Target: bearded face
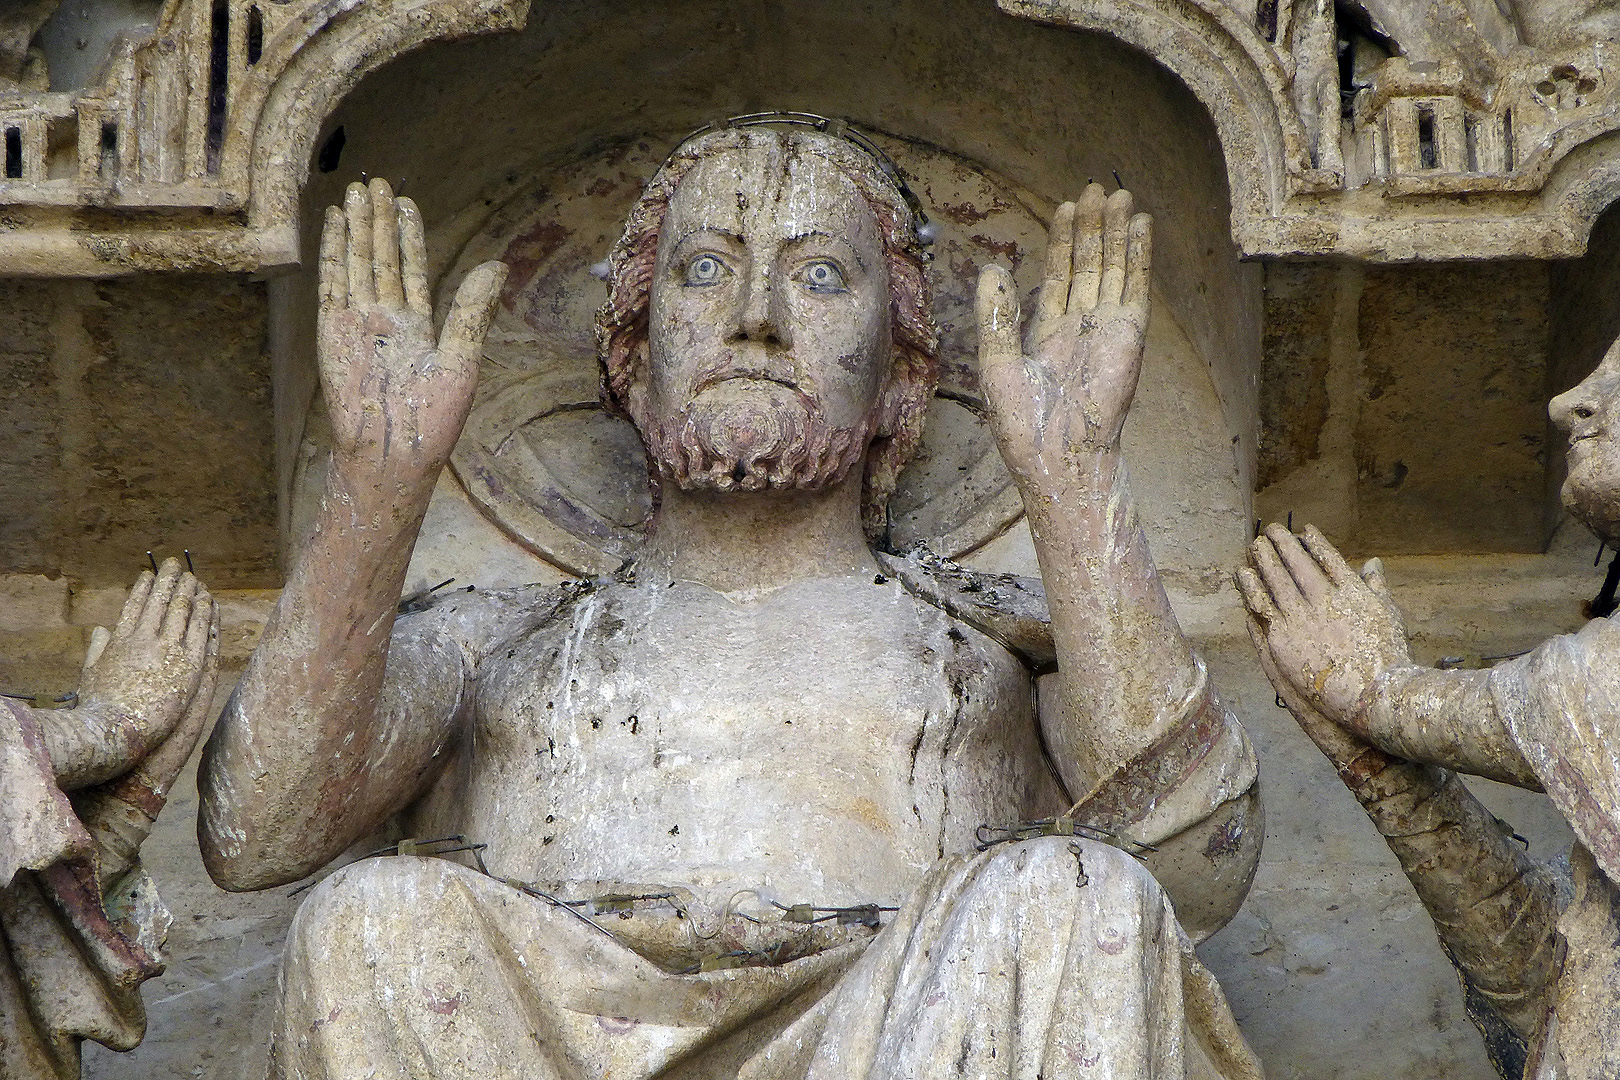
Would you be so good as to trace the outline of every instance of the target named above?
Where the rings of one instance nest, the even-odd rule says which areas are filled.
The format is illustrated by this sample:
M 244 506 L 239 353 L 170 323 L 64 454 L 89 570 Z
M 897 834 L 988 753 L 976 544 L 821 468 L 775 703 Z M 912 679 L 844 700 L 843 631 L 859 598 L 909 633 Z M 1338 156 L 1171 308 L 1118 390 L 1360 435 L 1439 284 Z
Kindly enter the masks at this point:
M 718 154 L 700 163 L 681 181 L 659 235 L 649 314 L 647 376 L 627 392 L 629 409 L 662 476 L 685 489 L 760 491 L 768 488 L 814 490 L 842 480 L 865 455 L 885 393 L 891 349 L 888 269 L 876 218 L 852 182 L 828 161 L 775 141 Z

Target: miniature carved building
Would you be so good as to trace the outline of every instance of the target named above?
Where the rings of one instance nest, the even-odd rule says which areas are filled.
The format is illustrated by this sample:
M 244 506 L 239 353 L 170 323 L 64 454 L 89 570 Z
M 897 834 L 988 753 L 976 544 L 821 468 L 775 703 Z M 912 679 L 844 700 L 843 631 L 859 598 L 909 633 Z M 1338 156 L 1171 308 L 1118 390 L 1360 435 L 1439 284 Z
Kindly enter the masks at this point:
M 1276 1076 L 1490 1075 L 1427 925 L 1390 929 L 1405 897 L 1362 824 L 1355 806 L 1322 807 L 1249 652 L 1228 580 L 1257 517 L 1311 519 L 1354 552 L 1450 557 L 1413 566 L 1431 589 L 1413 602 L 1453 607 L 1456 631 L 1432 648 L 1481 654 L 1578 623 L 1579 566 L 1542 553 L 1557 528 L 1560 448 L 1545 422 L 1545 399 L 1581 378 L 1620 329 L 1620 102 L 1612 4 L 1475 0 L 900 0 L 894 4 L 515 0 L 62 0 L 0 17 L 0 691 L 71 688 L 85 629 L 152 549 L 191 549 L 208 584 L 229 590 L 225 655 L 242 660 L 298 530 L 321 466 L 323 423 L 314 376 L 312 248 L 321 210 L 361 175 L 386 176 L 423 206 L 437 296 L 479 258 L 513 265 L 473 418 L 424 528 L 412 581 L 493 584 L 604 572 L 624 557 L 645 501 L 634 440 L 597 408 L 588 316 L 602 295 L 588 268 L 605 254 L 631 198 L 676 140 L 712 119 L 758 109 L 801 108 L 863 124 L 908 171 L 943 234 L 934 263 L 947 366 L 929 445 L 894 504 L 895 540 L 925 539 L 980 567 L 1029 572 L 1033 555 L 983 421 L 972 357 L 971 284 L 981 264 L 1000 259 L 1031 289 L 1042 220 L 1089 179 L 1128 186 L 1157 220 L 1155 312 L 1143 389 L 1126 438 L 1153 544 L 1186 624 L 1240 686 L 1245 721 L 1258 736 L 1275 820 L 1307 820 L 1297 838 L 1279 835 L 1246 915 L 1210 947 L 1246 1031 Z M 290 905 L 284 896 L 225 902 L 202 880 L 179 798 L 167 818 L 182 886 L 162 884 L 194 946 L 147 998 L 178 995 L 134 1057 L 91 1056 L 86 1075 L 241 1074 L 205 1044 L 217 1000 L 241 1003 L 219 1026 L 244 1055 Z M 101 60 L 77 55 L 97 20 L 128 29 Z M 1476 596 L 1477 575 L 1534 579 L 1520 592 Z M 1412 987 L 1404 1005 L 1369 1005 L 1363 997 L 1401 977 Z M 1334 861 L 1370 867 L 1368 882 L 1321 878 Z M 1350 1062 L 1339 1051 L 1372 1033 L 1387 1050 Z M 100 68 L 83 86 L 57 73 Z

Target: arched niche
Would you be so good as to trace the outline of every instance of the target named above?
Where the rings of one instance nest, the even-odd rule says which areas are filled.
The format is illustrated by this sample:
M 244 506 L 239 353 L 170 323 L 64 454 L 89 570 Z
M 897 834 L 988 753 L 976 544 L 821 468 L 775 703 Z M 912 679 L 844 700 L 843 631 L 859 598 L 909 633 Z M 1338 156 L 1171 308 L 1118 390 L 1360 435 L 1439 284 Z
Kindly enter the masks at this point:
M 442 278 L 493 219 L 549 197 L 552 185 L 613 147 L 641 143 L 653 163 L 684 134 L 714 118 L 760 109 L 793 108 L 850 118 L 891 142 L 986 177 L 1039 220 L 1093 178 L 1111 188 L 1121 180 L 1156 218 L 1155 315 L 1149 361 L 1126 444 L 1154 545 L 1172 582 L 1198 592 L 1214 589 L 1246 539 L 1255 437 L 1259 331 L 1259 273 L 1241 264 L 1229 230 L 1231 203 L 1216 125 L 1188 88 L 1147 56 L 1106 36 L 1014 18 L 979 0 L 904 0 L 881 7 L 832 3 L 630 2 L 537 4 L 519 33 L 425 46 L 369 75 L 332 112 L 321 131 L 300 214 L 306 267 L 311 267 L 320 211 L 360 174 L 388 177 L 419 203 L 427 219 L 433 276 Z M 305 423 L 314 398 L 312 270 L 271 283 L 285 537 L 296 536 L 321 458 L 319 421 Z M 443 482 L 418 552 L 415 577 L 510 580 L 583 569 L 564 558 L 549 568 L 514 538 L 523 530 L 497 528 L 459 485 Z M 1031 572 L 1030 550 L 1017 525 L 1002 535 L 990 530 L 967 560 Z M 599 259 L 618 226 L 603 214 L 595 222 Z M 601 285 L 581 280 L 590 302 L 572 302 L 578 318 L 602 297 Z M 983 208 L 930 206 L 930 214 L 971 218 Z M 1023 260 L 1039 255 L 1038 240 L 1004 252 Z

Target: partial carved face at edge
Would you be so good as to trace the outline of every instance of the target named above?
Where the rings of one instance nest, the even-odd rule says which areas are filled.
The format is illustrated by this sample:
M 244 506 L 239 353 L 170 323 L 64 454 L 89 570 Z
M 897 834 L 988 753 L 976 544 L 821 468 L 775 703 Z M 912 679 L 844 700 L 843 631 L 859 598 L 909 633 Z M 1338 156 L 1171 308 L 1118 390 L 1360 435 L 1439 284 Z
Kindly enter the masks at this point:
M 863 457 L 888 373 L 891 351 L 888 268 L 877 219 L 853 182 L 825 158 L 791 143 L 769 140 L 716 154 L 698 163 L 680 183 L 662 226 L 651 284 L 647 378 L 633 390 L 632 409 L 649 423 L 644 435 L 664 474 L 685 487 L 756 491 L 767 487 L 816 488 L 840 479 Z
M 1562 489 L 1563 501 L 1571 513 L 1609 542 L 1620 542 L 1620 342 L 1616 342 L 1597 369 L 1575 388 L 1553 399 L 1549 408 L 1553 421 L 1569 435 L 1568 474 Z

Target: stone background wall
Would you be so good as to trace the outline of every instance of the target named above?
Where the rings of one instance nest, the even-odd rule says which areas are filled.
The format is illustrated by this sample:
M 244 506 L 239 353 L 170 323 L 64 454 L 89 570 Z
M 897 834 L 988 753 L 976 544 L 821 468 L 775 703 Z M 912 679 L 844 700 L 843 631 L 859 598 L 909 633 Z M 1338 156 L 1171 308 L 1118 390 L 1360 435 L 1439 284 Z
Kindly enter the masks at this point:
M 177 554 L 188 547 L 210 581 L 226 588 L 279 584 L 271 447 L 272 424 L 269 363 L 265 352 L 266 296 L 264 285 L 220 276 L 154 276 L 116 281 L 0 281 L 0 538 L 0 563 L 5 571 L 65 576 L 94 586 L 132 578 L 149 550 Z

